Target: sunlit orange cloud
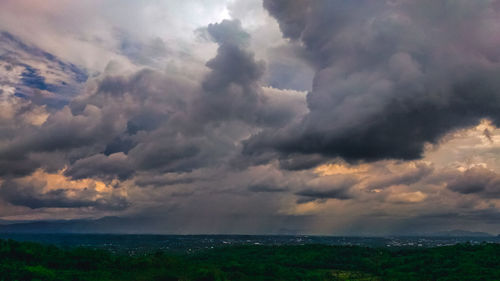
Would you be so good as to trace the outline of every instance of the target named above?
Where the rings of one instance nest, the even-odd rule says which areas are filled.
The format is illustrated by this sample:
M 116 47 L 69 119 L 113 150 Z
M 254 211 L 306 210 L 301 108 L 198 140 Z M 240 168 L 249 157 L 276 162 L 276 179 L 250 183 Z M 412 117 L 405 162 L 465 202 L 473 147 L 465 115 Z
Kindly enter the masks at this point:
M 362 173 L 368 171 L 370 165 L 366 164 L 362 164 L 357 166 L 352 166 L 345 164 L 340 164 L 334 163 L 336 164 L 327 164 L 321 165 L 315 168 L 314 172 L 319 175 L 322 176 L 338 175 L 347 174 L 355 174 Z
M 293 215 L 298 215 L 313 214 L 318 212 L 325 208 L 324 204 L 313 201 L 302 204 L 296 204 L 291 206 L 291 208 L 284 210 L 283 213 Z
M 388 197 L 388 201 L 395 203 L 416 203 L 424 201 L 428 196 L 428 195 L 420 191 L 408 192 L 401 192 L 393 191 Z
M 89 188 L 93 189 L 99 193 L 104 194 L 113 192 L 113 187 L 101 181 L 92 179 L 85 179 L 73 180 L 63 175 L 64 169 L 59 171 L 56 173 L 48 173 L 42 170 L 43 169 L 39 169 L 32 174 L 19 180 L 28 183 L 44 183 L 43 187 L 43 191 L 46 192 L 53 190 L 63 189 L 68 190 L 74 190 L 75 192 Z

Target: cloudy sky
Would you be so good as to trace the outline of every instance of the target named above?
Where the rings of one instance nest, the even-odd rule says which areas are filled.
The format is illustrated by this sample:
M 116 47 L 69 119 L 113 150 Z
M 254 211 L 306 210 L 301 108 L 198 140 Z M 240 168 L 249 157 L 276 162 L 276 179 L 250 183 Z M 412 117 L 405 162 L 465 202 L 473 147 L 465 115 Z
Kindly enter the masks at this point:
M 145 0 L 72 1 L 68 0 L 3 0 L 0 4 L 0 219 L 16 221 L 90 219 L 112 216 L 125 221 L 143 222 L 144 230 L 161 233 L 204 233 L 374 235 L 421 233 L 454 229 L 500 233 L 500 86 L 500 0 L 359 0 L 262 0 Z

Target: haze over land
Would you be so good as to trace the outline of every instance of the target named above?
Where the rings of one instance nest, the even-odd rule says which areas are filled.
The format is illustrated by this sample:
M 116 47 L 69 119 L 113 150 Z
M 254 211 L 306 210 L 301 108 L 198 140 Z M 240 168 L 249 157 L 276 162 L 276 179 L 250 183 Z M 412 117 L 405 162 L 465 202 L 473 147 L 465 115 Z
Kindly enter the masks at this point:
M 323 234 L 336 235 L 372 235 L 426 233 L 460 229 L 500 234 L 500 129 L 500 36 L 500 0 L 461 1 L 401 0 L 373 1 L 308 0 L 142 1 L 3 0 L 0 5 L 0 220 L 17 221 L 76 220 L 110 217 L 124 229 L 134 224 L 155 233 Z

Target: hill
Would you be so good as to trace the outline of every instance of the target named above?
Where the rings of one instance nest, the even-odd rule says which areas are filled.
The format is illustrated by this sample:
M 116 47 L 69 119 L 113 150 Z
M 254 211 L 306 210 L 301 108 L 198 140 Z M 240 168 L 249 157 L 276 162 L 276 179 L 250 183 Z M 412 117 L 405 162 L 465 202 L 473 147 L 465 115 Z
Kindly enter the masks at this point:
M 458 230 L 443 231 L 430 234 L 428 235 L 431 236 L 451 237 L 491 237 L 494 236 L 490 234 L 485 232 L 477 232 L 462 230 L 460 230 L 456 229 Z

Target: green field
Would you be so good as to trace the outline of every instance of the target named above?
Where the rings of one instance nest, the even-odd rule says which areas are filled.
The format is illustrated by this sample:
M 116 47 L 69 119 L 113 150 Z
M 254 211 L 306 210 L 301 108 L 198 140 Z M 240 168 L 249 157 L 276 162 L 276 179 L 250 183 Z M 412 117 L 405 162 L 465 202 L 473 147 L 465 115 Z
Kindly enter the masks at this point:
M 172 254 L 159 252 L 141 256 L 129 256 L 112 254 L 106 251 L 83 248 L 62 249 L 54 246 L 8 240 L 0 240 L 0 280 L 165 280 L 367 280 L 500 280 L 500 245 L 496 244 L 468 245 L 469 244 L 423 249 L 407 249 L 393 250 L 378 248 L 315 245 L 293 246 L 235 246 L 213 249 L 192 254 Z

